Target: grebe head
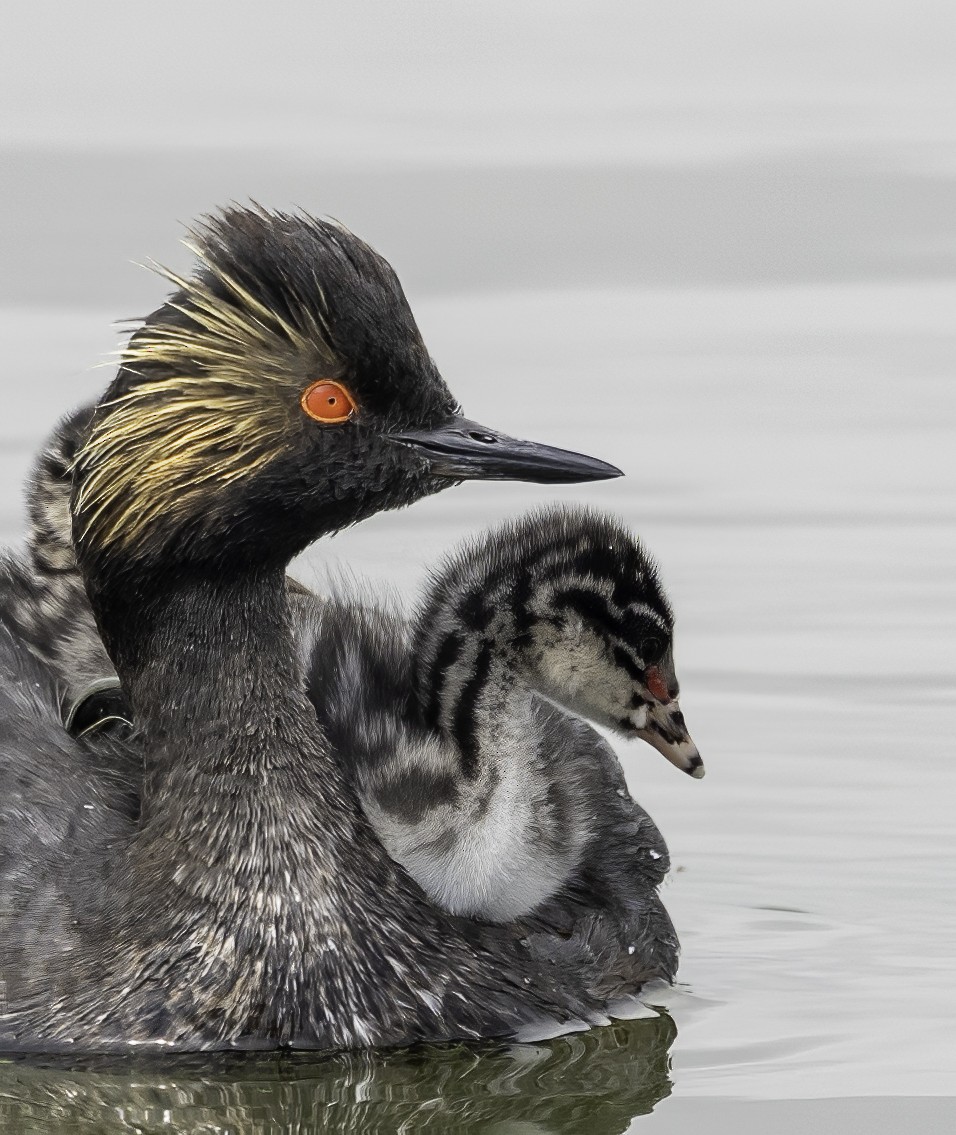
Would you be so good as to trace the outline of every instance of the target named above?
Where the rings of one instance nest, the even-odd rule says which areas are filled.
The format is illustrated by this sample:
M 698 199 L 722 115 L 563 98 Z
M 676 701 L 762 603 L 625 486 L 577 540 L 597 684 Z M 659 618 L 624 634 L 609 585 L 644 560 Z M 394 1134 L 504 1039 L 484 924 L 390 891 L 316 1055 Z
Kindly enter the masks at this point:
M 465 478 L 577 481 L 617 476 L 620 470 L 591 458 L 514 439 L 464 418 L 424 344 L 397 277 L 384 258 L 340 225 L 308 216 L 234 207 L 206 220 L 192 235 L 197 267 L 190 279 L 162 271 L 177 290 L 133 335 L 121 358 L 119 373 L 98 408 L 77 459 L 73 502 L 74 534 L 82 563 L 89 569 L 96 561 L 204 565 L 218 571 L 233 563 L 285 562 L 313 540 L 385 509 L 400 507 Z

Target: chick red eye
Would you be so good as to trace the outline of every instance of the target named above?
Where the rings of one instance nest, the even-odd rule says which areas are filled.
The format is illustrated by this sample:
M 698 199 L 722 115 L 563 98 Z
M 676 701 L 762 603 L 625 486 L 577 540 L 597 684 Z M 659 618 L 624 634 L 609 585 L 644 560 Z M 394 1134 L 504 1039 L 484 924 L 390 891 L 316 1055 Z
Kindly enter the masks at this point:
M 306 414 L 315 420 L 325 424 L 337 424 L 347 421 L 355 412 L 357 407 L 349 392 L 341 384 L 324 378 L 312 384 L 302 393 L 301 405 Z

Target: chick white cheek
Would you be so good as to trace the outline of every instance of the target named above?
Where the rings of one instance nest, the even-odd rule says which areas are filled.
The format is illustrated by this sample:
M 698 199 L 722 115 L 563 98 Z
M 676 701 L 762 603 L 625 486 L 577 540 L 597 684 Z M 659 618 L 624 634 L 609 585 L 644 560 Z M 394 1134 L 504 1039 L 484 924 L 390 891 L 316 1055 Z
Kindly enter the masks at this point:
M 583 624 L 566 624 L 559 629 L 549 626 L 536 633 L 537 686 L 560 704 L 592 720 L 608 724 L 619 724 L 623 716 L 630 713 L 631 681 L 613 662 L 603 641 Z
M 648 709 L 647 705 L 643 705 L 629 713 L 629 719 L 632 726 L 636 729 L 643 729 L 647 726 L 648 716 Z

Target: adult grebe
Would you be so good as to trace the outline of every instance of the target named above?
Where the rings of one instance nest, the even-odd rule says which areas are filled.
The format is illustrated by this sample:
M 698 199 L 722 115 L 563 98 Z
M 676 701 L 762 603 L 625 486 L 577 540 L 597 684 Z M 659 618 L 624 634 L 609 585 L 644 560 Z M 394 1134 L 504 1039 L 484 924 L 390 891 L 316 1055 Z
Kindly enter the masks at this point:
M 6 1000 L 1 1039 L 6 1048 L 92 1050 L 142 1044 L 182 1049 L 279 1046 L 338 1047 L 540 1032 L 599 1016 L 600 1007 L 574 968 L 524 948 L 513 933 L 456 920 L 428 901 L 376 840 L 304 694 L 285 581 L 285 566 L 308 542 L 385 508 L 399 507 L 468 475 L 578 481 L 617 474 L 603 463 L 508 438 L 461 418 L 418 333 L 396 277 L 380 256 L 340 227 L 304 217 L 232 208 L 199 233 L 200 270 L 132 337 L 117 377 L 97 409 L 76 461 L 73 509 L 76 552 L 102 639 L 131 700 L 145 772 L 138 808 L 116 767 L 124 757 L 96 761 L 61 729 L 52 676 L 6 625 L 0 625 L 0 782 L 4 809 L 0 957 Z

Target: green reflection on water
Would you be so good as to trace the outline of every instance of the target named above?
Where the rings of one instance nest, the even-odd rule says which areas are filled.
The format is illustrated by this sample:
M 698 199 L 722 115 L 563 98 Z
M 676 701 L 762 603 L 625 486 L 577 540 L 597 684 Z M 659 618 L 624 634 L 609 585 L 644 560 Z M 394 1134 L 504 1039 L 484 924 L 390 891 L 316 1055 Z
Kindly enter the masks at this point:
M 668 1053 L 677 1032 L 672 1019 L 662 1012 L 660 1017 L 621 1023 L 535 1045 L 458 1046 L 387 1052 L 338 1054 L 322 1058 L 306 1055 L 197 1057 L 150 1061 L 59 1063 L 21 1060 L 0 1062 L 0 1130 L 21 1135 L 54 1132 L 99 1133 L 122 1132 L 251 1135 L 284 1132 L 307 1135 L 314 1133 L 474 1132 L 531 1135 L 586 1131 L 591 1135 L 624 1132 L 633 1116 L 647 1113 L 671 1091 Z

